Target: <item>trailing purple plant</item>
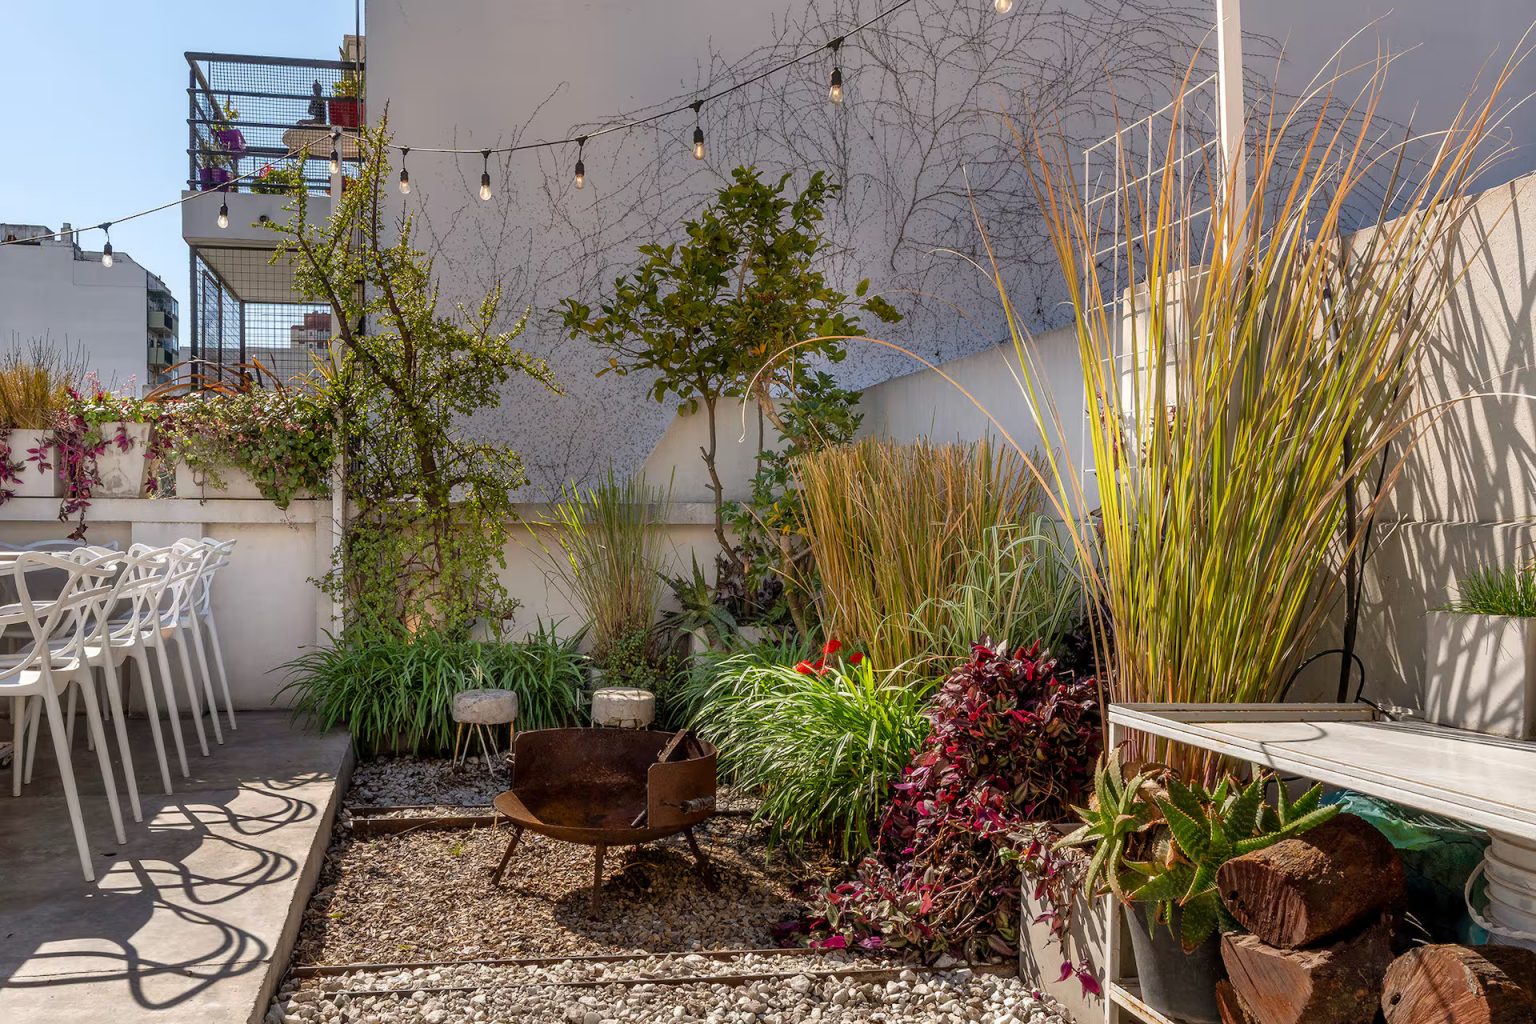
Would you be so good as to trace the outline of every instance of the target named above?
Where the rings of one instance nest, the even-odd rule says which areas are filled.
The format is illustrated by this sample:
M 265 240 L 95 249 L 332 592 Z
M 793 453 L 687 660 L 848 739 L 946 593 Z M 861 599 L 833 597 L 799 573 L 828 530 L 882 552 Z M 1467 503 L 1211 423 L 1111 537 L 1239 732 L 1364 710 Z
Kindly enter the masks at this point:
M 1037 645 L 1010 650 L 986 641 L 974 645 L 970 659 L 953 671 L 927 706 L 930 734 L 905 769 L 880 820 L 874 853 L 859 864 L 854 878 L 828 890 L 806 928 L 815 946 L 913 949 L 927 960 L 945 954 L 975 960 L 1015 953 L 1021 930 L 1020 867 L 1026 869 L 1046 903 L 1053 934 L 1064 934 L 1075 878 L 1067 858 L 1053 850 L 1045 824 L 1065 820 L 1090 783 L 1101 745 L 1101 708 L 1095 680 L 1063 672 Z

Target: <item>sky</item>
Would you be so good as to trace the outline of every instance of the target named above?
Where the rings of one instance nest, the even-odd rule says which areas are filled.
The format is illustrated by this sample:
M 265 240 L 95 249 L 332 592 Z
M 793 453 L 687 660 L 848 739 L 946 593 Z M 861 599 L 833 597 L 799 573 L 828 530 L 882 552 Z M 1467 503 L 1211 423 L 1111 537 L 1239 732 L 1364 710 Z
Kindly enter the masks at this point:
M 355 8 L 351 0 L 266 0 L 256 7 L 175 0 L 0 0 L 0 38 L 4 38 L 0 75 L 0 222 L 42 224 L 57 230 L 62 222 L 90 226 L 178 198 L 187 177 L 187 51 L 334 58 L 343 35 L 353 30 Z M 165 279 L 183 305 L 188 299 L 188 250 L 180 235 L 180 212 L 174 208 L 112 227 L 113 247 Z M 96 231 L 81 237 L 82 246 L 99 249 L 103 235 Z M 189 319 L 184 307 L 181 322 L 184 336 Z

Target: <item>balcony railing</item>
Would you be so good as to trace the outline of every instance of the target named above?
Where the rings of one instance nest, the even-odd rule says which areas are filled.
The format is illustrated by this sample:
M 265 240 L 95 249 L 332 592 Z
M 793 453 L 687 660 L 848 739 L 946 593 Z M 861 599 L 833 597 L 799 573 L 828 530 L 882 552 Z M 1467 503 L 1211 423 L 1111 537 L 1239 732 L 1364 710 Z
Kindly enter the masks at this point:
M 356 161 L 355 130 L 362 124 L 361 65 L 348 61 L 272 57 L 189 52 L 188 188 L 195 190 L 235 190 L 280 193 L 302 187 L 315 194 L 329 189 L 328 159 L 333 146 L 332 130 L 342 129 L 344 137 L 337 149 L 344 163 Z M 234 178 L 269 168 L 264 176 L 230 184 Z

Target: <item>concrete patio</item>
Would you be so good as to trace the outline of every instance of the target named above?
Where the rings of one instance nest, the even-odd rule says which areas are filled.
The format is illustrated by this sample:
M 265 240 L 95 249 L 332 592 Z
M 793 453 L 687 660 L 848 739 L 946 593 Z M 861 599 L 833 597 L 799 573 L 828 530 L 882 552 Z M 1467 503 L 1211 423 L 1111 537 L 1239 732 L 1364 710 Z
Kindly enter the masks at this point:
M 128 844 L 116 847 L 96 761 L 77 732 L 75 763 L 98 881 L 83 881 L 54 764 L 45 743 L 33 782 L 20 798 L 9 797 L 9 769 L 1 772 L 7 792 L 0 796 L 0 856 L 5 886 L 0 901 L 0 1022 L 232 1022 L 259 1020 L 288 957 L 303 908 L 318 873 L 351 765 L 349 737 L 343 731 L 321 734 L 297 728 L 283 712 L 245 712 L 207 759 L 197 755 L 189 734 L 191 779 L 174 777 L 175 794 L 163 794 L 145 720 L 130 722 L 144 821 L 132 822 L 123 793 Z

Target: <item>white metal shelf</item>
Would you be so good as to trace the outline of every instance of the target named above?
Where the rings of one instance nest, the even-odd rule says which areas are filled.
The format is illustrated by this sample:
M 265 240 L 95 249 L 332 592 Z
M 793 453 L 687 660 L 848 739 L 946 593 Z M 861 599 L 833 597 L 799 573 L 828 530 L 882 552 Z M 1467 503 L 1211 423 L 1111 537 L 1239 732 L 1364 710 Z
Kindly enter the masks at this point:
M 1278 772 L 1308 778 L 1449 817 L 1504 835 L 1536 839 L 1536 743 L 1467 732 L 1419 722 L 1382 720 L 1370 707 L 1352 704 L 1112 704 L 1109 709 L 1109 742 L 1116 746 L 1133 730 L 1262 765 Z M 1115 901 L 1107 900 L 1106 1022 L 1115 1024 L 1129 1019 L 1150 1024 L 1178 1024 L 1144 1004 L 1134 979 L 1124 977 L 1116 916 L 1122 911 Z

